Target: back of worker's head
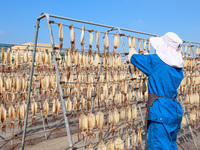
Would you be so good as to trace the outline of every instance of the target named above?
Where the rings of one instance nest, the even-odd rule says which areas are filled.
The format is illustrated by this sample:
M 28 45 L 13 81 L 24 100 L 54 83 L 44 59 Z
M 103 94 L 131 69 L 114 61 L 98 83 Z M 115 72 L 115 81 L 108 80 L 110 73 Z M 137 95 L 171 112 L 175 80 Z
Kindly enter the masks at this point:
M 179 49 L 183 42 L 182 41 L 177 34 L 176 34 L 172 32 L 167 32 L 166 34 L 160 37 L 154 37 L 150 38 L 150 42 L 152 46 L 156 49 L 156 53 L 160 58 L 162 61 L 171 66 L 179 68 L 182 68 L 183 66 L 182 53 L 181 55 L 180 49 Z

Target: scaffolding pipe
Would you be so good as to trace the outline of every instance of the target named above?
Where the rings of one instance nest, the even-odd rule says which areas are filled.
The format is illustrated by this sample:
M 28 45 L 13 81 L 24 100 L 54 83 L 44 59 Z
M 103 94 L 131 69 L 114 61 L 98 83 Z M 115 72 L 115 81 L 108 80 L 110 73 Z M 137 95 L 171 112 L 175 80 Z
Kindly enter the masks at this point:
M 32 56 L 33 56 L 32 58 L 31 69 L 29 81 L 28 93 L 27 100 L 26 112 L 24 125 L 23 134 L 22 142 L 21 146 L 21 150 L 24 150 L 24 147 L 26 135 L 26 130 L 27 126 L 28 116 L 30 101 L 30 97 L 32 84 L 33 74 L 34 66 L 35 58 L 36 48 L 38 36 L 39 26 L 40 20 L 37 19 L 36 24 L 35 34 L 34 41 L 33 53 Z
M 121 31 L 119 27 L 118 30 L 120 34 L 121 41 L 123 48 L 124 52 L 126 53 L 125 45 L 124 44 L 123 39 L 121 35 Z M 140 113 L 142 120 L 142 124 L 145 125 L 144 119 L 140 105 L 138 105 Z M 137 90 L 135 91 L 136 101 L 138 101 Z M 132 78 L 133 78 L 131 70 L 129 69 L 129 70 L 131 77 Z M 135 84 L 132 80 L 132 83 L 135 89 Z M 131 68 L 130 67 L 130 66 L 128 63 L 128 68 Z M 126 58 L 127 60 L 127 55 Z M 141 79 L 141 78 L 140 77 L 140 79 Z
M 60 96 L 63 109 L 63 113 L 65 122 L 66 129 L 69 143 L 69 147 L 72 147 L 73 145 L 72 139 L 70 131 L 69 123 L 68 119 L 66 115 L 66 107 L 65 102 L 63 98 L 63 91 L 61 83 L 60 85 L 60 81 L 61 77 L 60 76 L 58 64 L 56 59 L 56 55 L 54 49 L 54 43 L 53 34 L 50 22 L 49 21 L 50 19 L 48 14 L 46 14 L 46 16 L 48 27 L 50 37 L 52 48 L 53 54 L 53 58 L 55 66 L 57 78 L 58 83 L 59 87 Z
M 81 20 L 74 19 L 66 17 L 59 16 L 50 14 L 48 14 L 50 17 L 62 19 L 71 21 L 83 23 L 88 24 L 99 26 L 103 27 L 112 28 L 119 28 L 121 30 L 129 32 L 133 32 L 135 33 L 147 35 L 151 36 L 160 37 L 160 35 L 153 34 L 149 33 L 142 32 L 128 29 L 116 27 L 115 26 L 105 25 L 97 23 L 90 22 Z M 182 40 L 187 43 L 188 43 L 190 42 L 194 44 L 200 44 L 200 43 L 196 42 L 189 41 L 185 40 Z

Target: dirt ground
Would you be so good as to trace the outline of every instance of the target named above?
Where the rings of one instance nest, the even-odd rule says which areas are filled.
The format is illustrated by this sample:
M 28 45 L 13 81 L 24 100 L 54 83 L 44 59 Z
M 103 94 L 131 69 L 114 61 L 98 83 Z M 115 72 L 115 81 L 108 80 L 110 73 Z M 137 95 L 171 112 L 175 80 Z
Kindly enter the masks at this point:
M 60 137 L 53 139 L 51 139 L 31 145 L 25 146 L 25 150 L 65 150 L 68 146 L 68 137 L 66 136 L 62 137 Z M 181 130 L 180 131 L 179 135 L 177 139 L 177 145 L 179 150 L 195 150 L 194 144 L 192 140 L 190 132 L 189 133 L 187 129 L 185 131 Z M 194 130 L 193 132 L 199 149 L 200 149 L 200 133 L 198 130 Z M 77 144 L 76 143 L 76 147 L 82 146 L 84 145 L 83 141 L 82 141 Z M 77 134 L 75 134 L 71 137 L 74 138 L 71 140 L 76 141 L 77 139 Z M 92 143 L 97 142 L 98 138 L 94 138 L 96 139 L 92 139 Z M 144 146 L 144 142 L 142 145 Z M 145 149 L 144 147 L 141 149 Z M 142 138 L 145 139 L 145 137 Z

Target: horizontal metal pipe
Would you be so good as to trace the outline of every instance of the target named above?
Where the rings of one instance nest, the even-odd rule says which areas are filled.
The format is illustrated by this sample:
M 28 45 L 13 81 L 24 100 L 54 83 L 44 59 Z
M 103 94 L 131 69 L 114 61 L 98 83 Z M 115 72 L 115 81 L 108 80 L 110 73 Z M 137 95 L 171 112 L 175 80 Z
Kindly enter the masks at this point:
M 72 21 L 77 22 L 88 24 L 99 26 L 110 28 L 120 28 L 118 27 L 107 25 L 105 25 L 97 23 L 90 22 L 81 20 L 74 19 L 66 17 L 58 16 L 50 14 L 49 15 L 50 17 L 57 18 L 61 19 L 68 20 Z M 159 35 L 148 33 L 138 31 L 122 28 L 119 29 L 121 30 L 130 32 L 139 33 L 137 34 L 142 34 L 146 35 L 159 37 L 161 35 Z M 196 42 L 189 41 L 194 44 L 200 44 L 200 43 Z M 182 40 L 188 42 L 188 43 L 190 42 L 186 40 Z
M 57 18 L 61 19 L 68 20 L 72 21 L 77 22 L 88 24 L 99 26 L 110 28 L 119 28 L 119 27 L 112 26 L 108 25 L 105 25 L 97 23 L 90 22 L 81 20 L 74 19 L 60 16 L 56 16 L 56 15 L 49 14 L 50 17 Z M 119 29 L 126 31 L 131 32 L 142 34 L 153 36 L 160 36 L 158 35 L 153 34 L 137 31 L 128 29 L 122 28 Z
M 43 18 L 47 16 L 45 15 L 47 14 L 43 13 L 37 18 L 37 20 L 41 20 Z

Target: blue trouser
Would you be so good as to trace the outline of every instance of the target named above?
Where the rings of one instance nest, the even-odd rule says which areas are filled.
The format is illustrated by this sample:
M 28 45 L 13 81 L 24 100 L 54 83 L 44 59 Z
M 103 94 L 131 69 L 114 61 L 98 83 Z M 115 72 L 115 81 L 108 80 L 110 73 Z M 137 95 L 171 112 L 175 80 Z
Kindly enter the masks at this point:
M 178 150 L 176 143 L 177 135 L 180 128 L 180 123 L 176 124 L 165 124 L 153 121 L 149 121 L 148 134 L 148 149 L 151 150 Z

